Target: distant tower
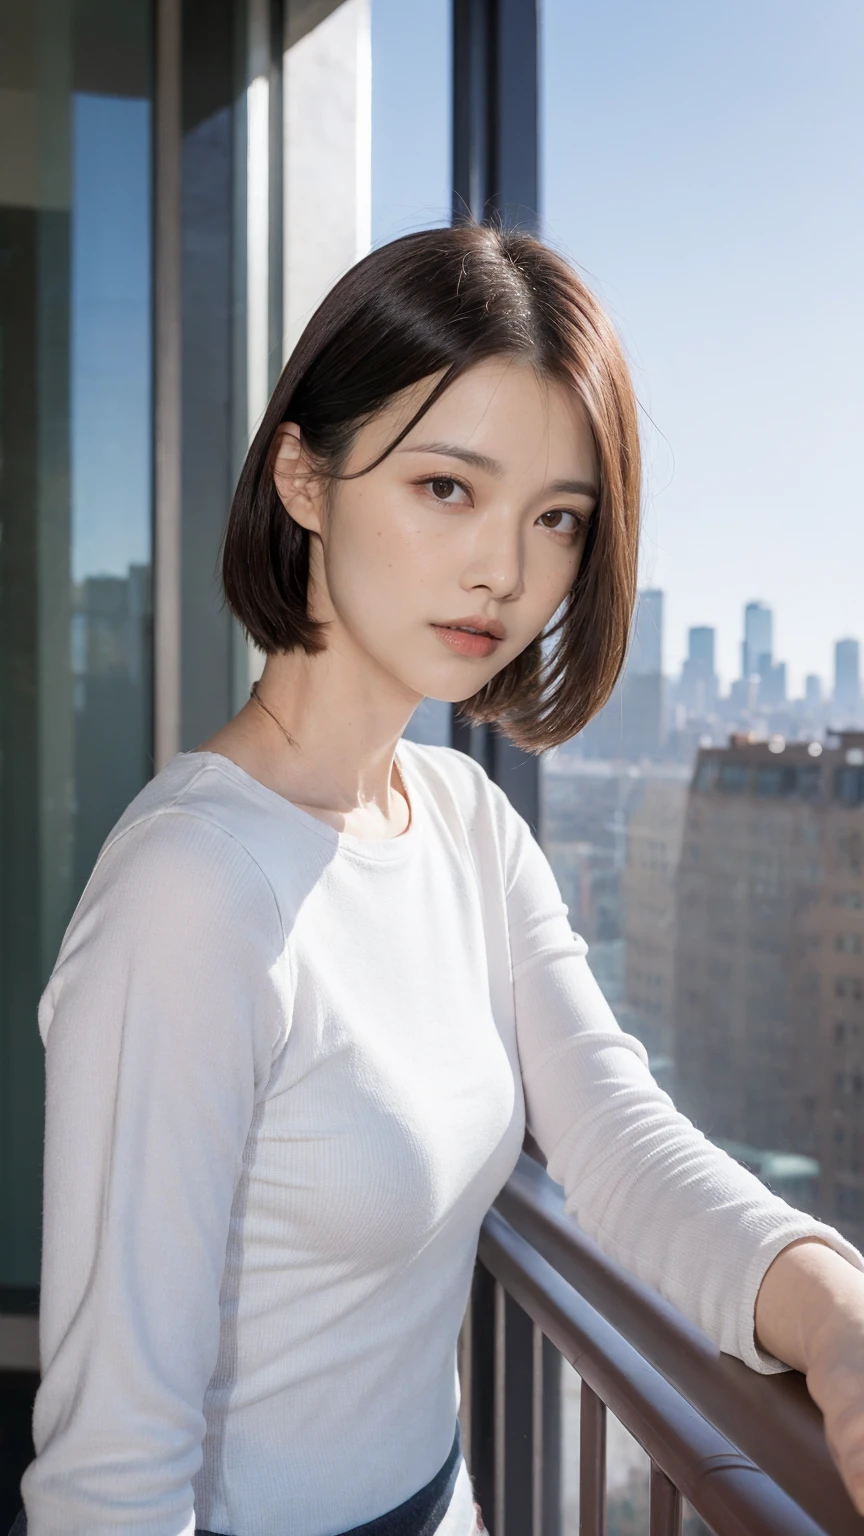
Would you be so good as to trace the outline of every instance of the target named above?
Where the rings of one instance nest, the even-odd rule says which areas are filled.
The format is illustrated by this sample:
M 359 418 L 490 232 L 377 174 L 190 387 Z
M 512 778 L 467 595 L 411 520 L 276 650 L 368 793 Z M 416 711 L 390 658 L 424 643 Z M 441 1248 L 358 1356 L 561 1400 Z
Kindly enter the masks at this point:
M 631 643 L 626 670 L 631 677 L 658 676 L 662 673 L 663 639 L 663 617 L 664 593 L 657 589 L 645 589 L 639 593 L 634 618 Z
M 682 668 L 680 698 L 689 713 L 700 718 L 711 713 L 716 703 L 718 689 L 715 668 L 715 629 L 705 626 L 699 626 L 688 629 L 688 654 Z
M 646 589 L 638 593 L 625 669 L 608 703 L 585 728 L 584 743 L 588 756 L 635 761 L 644 759 L 655 760 L 661 755 L 665 732 L 665 687 L 662 673 L 664 593 L 656 589 Z
M 742 678 L 746 679 L 756 673 L 760 673 L 770 666 L 773 659 L 773 611 L 766 605 L 757 600 L 746 605 L 744 612 L 744 637 L 742 645 Z M 767 658 L 767 663 L 761 658 Z
M 805 686 L 804 701 L 809 709 L 818 709 L 822 704 L 822 689 L 821 680 L 817 674 L 808 674 L 805 679 Z
M 837 724 L 857 722 L 861 704 L 860 663 L 860 649 L 858 639 L 846 638 L 835 643 L 834 703 L 842 718 Z

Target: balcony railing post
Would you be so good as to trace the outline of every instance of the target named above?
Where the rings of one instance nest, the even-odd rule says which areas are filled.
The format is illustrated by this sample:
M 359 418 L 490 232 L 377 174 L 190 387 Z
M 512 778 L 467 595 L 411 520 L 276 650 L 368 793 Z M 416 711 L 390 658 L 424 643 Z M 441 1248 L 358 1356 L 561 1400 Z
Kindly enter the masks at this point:
M 680 1492 L 657 1464 L 652 1460 L 650 1478 L 650 1497 L 649 1536 L 681 1536 L 682 1524 L 682 1500 Z
M 534 1328 L 531 1320 L 519 1305 L 508 1296 L 504 1312 L 504 1399 L 505 1403 L 503 1484 L 504 1502 L 504 1531 L 496 1531 L 496 1536 L 533 1536 L 534 1412 Z
M 562 1359 L 557 1349 L 546 1337 L 542 1336 L 541 1366 L 542 1372 L 541 1386 L 542 1406 L 541 1437 L 542 1450 L 541 1483 L 541 1516 L 539 1530 L 533 1536 L 561 1536 L 561 1451 L 562 1417 L 561 1413 Z
M 579 1507 L 579 1536 L 605 1536 L 606 1522 L 606 1407 L 599 1397 L 583 1380 L 581 1384 L 580 1427 L 580 1484 Z M 651 1536 L 656 1536 L 652 1527 Z
M 478 1263 L 475 1269 L 470 1302 L 471 1318 L 469 1332 L 471 1359 L 469 1380 L 465 1385 L 469 1395 L 470 1429 L 468 1463 L 474 1486 L 475 1496 L 482 1509 L 484 1521 L 490 1536 L 494 1536 L 495 1470 L 495 1281 L 486 1268 Z

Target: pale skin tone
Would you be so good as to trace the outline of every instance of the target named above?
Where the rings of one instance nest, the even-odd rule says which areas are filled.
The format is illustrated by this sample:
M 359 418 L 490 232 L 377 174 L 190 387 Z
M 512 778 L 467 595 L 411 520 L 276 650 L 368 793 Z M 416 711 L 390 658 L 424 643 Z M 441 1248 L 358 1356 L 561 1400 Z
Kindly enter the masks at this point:
M 275 792 L 341 832 L 368 840 L 400 836 L 411 818 L 393 757 L 416 706 L 426 697 L 457 703 L 473 695 L 547 627 L 577 576 L 598 483 L 598 466 L 591 433 L 581 407 L 561 386 L 540 379 L 528 364 L 501 359 L 474 366 L 448 389 L 395 450 L 366 475 L 326 487 L 292 422 L 279 428 L 273 474 L 285 511 L 310 534 L 309 613 L 327 623 L 327 650 L 312 658 L 300 650 L 268 657 L 260 683 L 261 697 L 296 744 L 292 749 L 276 722 L 253 700 L 200 749 L 223 754 Z M 757 1297 L 754 1327 L 761 1348 L 806 1374 L 809 1391 L 824 1413 L 827 1441 L 855 1506 L 864 1514 L 864 1274 L 816 1238 L 789 1244 L 768 1267 Z M 372 463 L 412 415 L 435 381 L 425 381 L 390 403 L 358 432 L 345 468 L 349 472 Z M 461 621 L 472 614 L 500 620 L 507 634 L 488 657 L 460 655 L 443 642 L 431 625 Z

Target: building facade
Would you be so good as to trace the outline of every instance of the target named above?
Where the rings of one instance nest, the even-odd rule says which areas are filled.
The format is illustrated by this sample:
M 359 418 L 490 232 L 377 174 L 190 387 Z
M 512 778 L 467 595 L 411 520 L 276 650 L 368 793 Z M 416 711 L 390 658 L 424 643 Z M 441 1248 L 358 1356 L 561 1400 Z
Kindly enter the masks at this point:
M 864 947 L 864 735 L 849 732 L 820 743 L 751 742 L 743 738 L 699 753 L 688 800 L 677 883 L 674 1049 L 680 1107 L 712 1138 L 766 1152 L 796 1153 L 819 1164 L 817 1200 L 820 1214 L 860 1242 L 864 1215 Z
M 635 1030 L 649 1049 L 656 1076 L 658 1062 L 670 1062 L 674 1056 L 672 1029 L 674 1015 L 676 932 L 676 887 L 689 785 L 683 772 L 671 765 L 642 774 L 631 800 L 627 817 L 624 865 L 621 877 L 622 936 L 624 941 L 624 994 L 628 1027 Z

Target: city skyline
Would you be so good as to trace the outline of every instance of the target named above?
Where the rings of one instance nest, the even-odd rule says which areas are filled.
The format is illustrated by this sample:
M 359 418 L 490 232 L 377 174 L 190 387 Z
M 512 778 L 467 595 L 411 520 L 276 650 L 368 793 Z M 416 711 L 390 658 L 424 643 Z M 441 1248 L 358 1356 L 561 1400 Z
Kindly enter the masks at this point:
M 857 186 L 864 117 L 860 80 L 864 51 L 864 10 L 852 0 L 834 0 L 815 17 L 806 0 L 730 0 L 720 11 L 662 0 L 649 7 L 625 0 L 587 9 L 548 0 L 543 7 L 543 233 L 575 262 L 608 309 L 625 342 L 641 404 L 645 455 L 646 511 L 640 583 L 667 593 L 669 672 L 679 672 L 688 627 L 708 623 L 718 631 L 718 667 L 726 682 L 737 674 L 740 608 L 755 595 L 775 609 L 775 653 L 786 660 L 796 696 L 808 671 L 830 676 L 834 639 L 864 631 L 859 573 L 864 566 L 864 522 L 856 446 L 864 392 L 855 339 L 864 329 L 864 305 L 859 278 L 864 222 Z M 574 125 L 573 62 L 578 60 L 578 118 Z
M 663 588 L 640 588 L 634 613 L 633 632 L 628 668 L 632 675 L 642 675 L 653 668 L 646 665 L 646 655 L 650 653 L 655 667 L 659 656 L 663 675 L 670 679 L 686 677 L 690 655 L 690 635 L 699 635 L 703 662 L 708 650 L 707 636 L 711 635 L 710 652 L 719 693 L 728 693 L 734 683 L 759 672 L 759 656 L 767 656 L 775 666 L 786 667 L 786 659 L 779 655 L 774 637 L 776 609 L 757 597 L 741 605 L 739 631 L 736 645 L 740 664 L 733 676 L 725 675 L 715 668 L 719 637 L 717 626 L 700 622 L 686 627 L 681 647 L 681 662 L 677 668 L 665 664 L 668 653 L 668 628 L 665 616 L 668 595 Z M 787 685 L 786 696 L 790 699 L 803 699 L 812 693 L 812 680 L 818 678 L 823 699 L 830 699 L 835 693 L 849 704 L 853 703 L 853 679 L 857 672 L 860 687 L 861 639 L 857 636 L 837 634 L 831 641 L 831 664 L 826 674 L 810 670 L 803 672 L 797 692 Z M 650 641 L 644 633 L 646 619 L 650 627 Z

